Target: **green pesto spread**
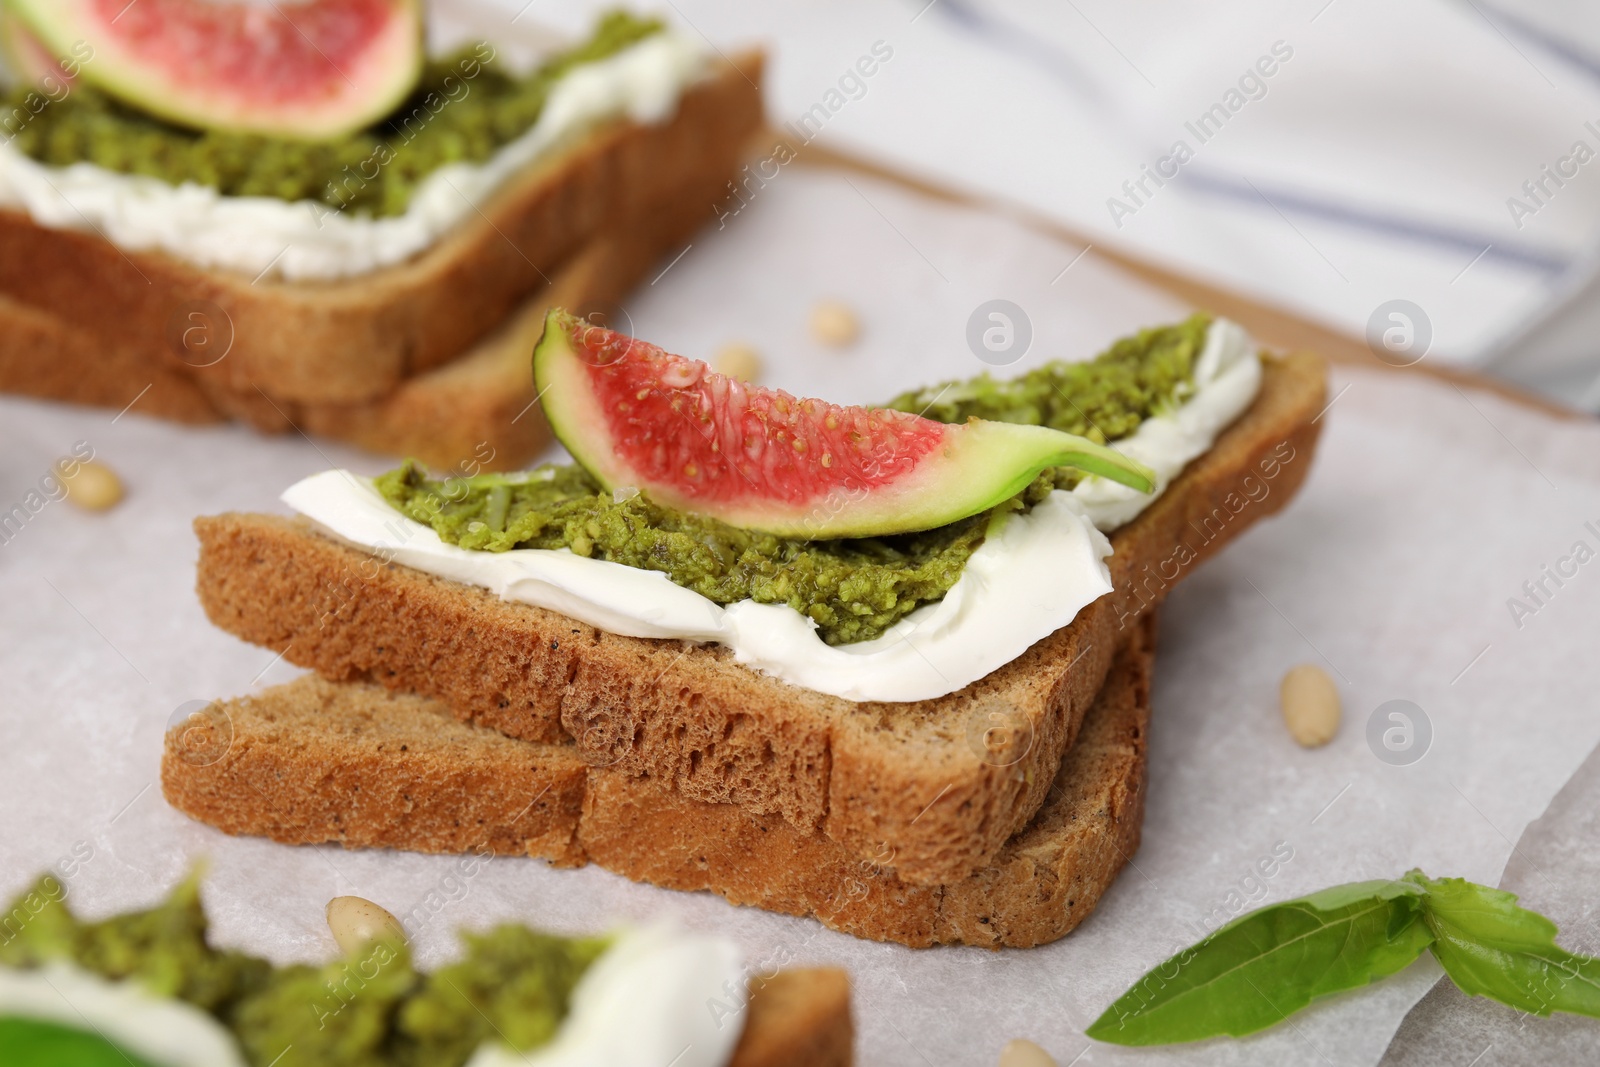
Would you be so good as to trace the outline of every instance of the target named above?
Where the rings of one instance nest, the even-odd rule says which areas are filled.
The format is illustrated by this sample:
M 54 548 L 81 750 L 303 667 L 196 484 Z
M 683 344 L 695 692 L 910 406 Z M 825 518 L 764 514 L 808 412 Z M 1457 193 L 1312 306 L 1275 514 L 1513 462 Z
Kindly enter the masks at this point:
M 970 418 L 1044 426 L 1082 436 L 1101 444 L 1130 436 L 1144 419 L 1182 402 L 1192 391 L 1194 365 L 1205 344 L 1210 317 L 1198 314 L 1177 325 L 1147 329 L 1115 342 L 1107 351 L 1088 362 L 1052 362 L 1010 380 L 996 381 L 986 373 L 974 379 L 944 383 L 898 396 L 885 406 L 947 423 L 963 422 Z
M 577 65 L 603 59 L 661 30 L 662 22 L 615 11 L 603 17 L 588 42 L 556 56 L 524 76 L 514 76 L 493 65 L 494 48 L 481 43 L 427 63 L 416 90 L 390 117 L 373 127 L 332 140 L 315 142 L 236 132 L 188 129 L 154 117 L 82 82 L 42 106 L 38 90 L 20 85 L 0 100 L 0 129 L 22 153 L 53 167 L 88 162 L 116 172 L 155 177 L 175 185 L 190 182 L 217 189 L 221 194 L 319 202 L 334 210 L 382 216 L 404 213 L 415 188 L 430 174 L 450 162 L 481 163 L 534 125 L 556 80 Z
M 156 907 L 95 922 L 82 922 L 67 908 L 61 883 L 47 876 L 12 904 L 0 938 L 0 966 L 27 968 L 62 959 L 109 980 L 132 979 L 154 994 L 185 1001 L 211 1014 L 235 1035 L 248 1064 L 265 1067 L 461 1067 L 484 1041 L 499 1041 L 525 1052 L 550 1042 L 567 1014 L 572 991 L 589 965 L 610 945 L 607 938 L 564 939 L 508 923 L 481 935 L 463 934 L 467 950 L 462 960 L 425 975 L 415 971 L 403 943 L 376 941 L 356 954 L 322 966 L 299 964 L 277 967 L 267 961 L 209 945 L 197 881 L 191 877 Z
M 674 582 L 725 606 L 746 599 L 769 604 L 787 604 L 813 620 L 826 643 L 841 644 L 874 638 L 917 606 L 941 598 L 957 580 L 968 558 L 983 540 L 994 513 L 986 513 L 924 533 L 869 539 L 805 541 L 752 531 L 655 505 L 642 493 L 620 500 L 602 489 L 577 465 L 550 465 L 524 475 L 480 475 L 467 479 L 432 480 L 413 462 L 377 478 L 378 491 L 405 515 L 434 528 L 442 539 L 473 550 L 502 551 L 513 548 L 569 549 L 577 554 L 664 573 Z
M 1042 500 L 1053 489 L 1076 485 L 1080 472 L 1063 468 L 1042 473 L 1027 490 L 991 511 L 924 532 L 883 538 L 809 541 L 771 536 L 658 506 L 641 493 L 625 497 L 606 492 L 578 465 L 550 465 L 522 474 L 484 474 L 468 478 L 432 479 L 413 461 L 376 479 L 377 490 L 402 513 L 433 528 L 442 540 L 469 549 L 496 552 L 517 548 L 568 549 L 579 555 L 665 573 L 670 580 L 725 606 L 745 599 L 790 606 L 815 622 L 820 637 L 831 646 L 873 639 L 916 608 L 944 597 L 995 523 Z M 1192 390 L 1193 366 L 1204 346 L 1209 317 L 1197 315 L 1180 324 L 1147 330 L 1122 340 L 1090 362 L 1053 362 L 1008 382 L 985 376 L 900 396 L 888 405 L 947 422 L 964 422 L 969 416 L 1054 427 L 1106 442 L 1126 437 L 1146 418 L 1180 402 Z

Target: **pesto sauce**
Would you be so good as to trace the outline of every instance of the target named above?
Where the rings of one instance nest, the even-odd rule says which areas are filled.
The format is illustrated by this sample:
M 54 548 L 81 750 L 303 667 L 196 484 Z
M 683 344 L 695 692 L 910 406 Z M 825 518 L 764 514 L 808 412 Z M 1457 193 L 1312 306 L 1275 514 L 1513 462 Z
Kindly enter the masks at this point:
M 885 406 L 947 423 L 958 423 L 970 418 L 1043 426 L 1079 435 L 1103 444 L 1131 435 L 1144 419 L 1181 403 L 1192 391 L 1194 365 L 1204 347 L 1211 318 L 1198 313 L 1179 324 L 1147 329 L 1118 341 L 1092 361 L 1070 363 L 1056 360 L 1010 380 L 996 381 L 986 373 L 970 380 L 943 383 L 900 395 Z
M 19 151 L 46 165 L 61 167 L 84 161 L 120 173 L 151 176 L 175 185 L 190 181 L 227 195 L 315 201 L 337 210 L 387 217 L 405 212 L 415 187 L 440 167 L 456 162 L 481 163 L 535 125 L 554 82 L 578 64 L 606 58 L 663 29 L 660 21 L 615 11 L 604 16 L 588 42 L 552 58 L 525 76 L 515 77 L 491 65 L 495 52 L 488 43 L 469 46 L 452 56 L 428 60 L 415 92 L 387 119 L 373 127 L 327 141 L 308 141 L 220 130 L 193 130 L 159 119 L 82 81 L 41 107 L 39 91 L 20 85 L 0 100 L 0 122 Z
M 33 967 L 63 959 L 110 980 L 133 978 L 152 993 L 184 1000 L 212 1014 L 235 1035 L 249 1064 L 265 1067 L 461 1067 L 483 1041 L 500 1040 L 523 1052 L 548 1044 L 567 1015 L 572 991 L 588 967 L 610 946 L 608 938 L 567 939 L 508 924 L 481 935 L 464 934 L 465 957 L 428 975 L 415 972 L 403 943 L 379 940 L 354 956 L 321 966 L 298 964 L 276 968 L 266 960 L 209 946 L 197 879 L 190 877 L 156 907 L 92 923 L 81 922 L 67 908 L 61 883 L 47 876 L 12 904 L 0 943 L 0 966 Z
M 770 604 L 787 604 L 814 621 L 827 644 L 841 644 L 874 638 L 919 605 L 941 598 L 957 579 L 969 556 L 984 539 L 990 515 L 980 515 L 925 533 L 870 539 L 803 541 L 737 528 L 711 519 L 657 506 L 643 493 L 618 501 L 575 465 L 547 466 L 525 475 L 481 475 L 466 479 L 432 480 L 412 461 L 376 479 L 378 491 L 405 515 L 432 527 L 442 539 L 468 549 L 503 551 L 514 548 L 571 549 L 575 554 L 665 573 L 675 583 L 725 605 L 748 599 Z
M 642 493 L 618 500 L 577 465 L 548 465 L 531 472 L 435 480 L 412 460 L 375 480 L 379 493 L 403 514 L 434 529 L 443 541 L 468 549 L 496 552 L 518 548 L 569 549 L 575 554 L 665 573 L 674 582 L 725 606 L 743 600 L 789 605 L 816 623 L 819 636 L 831 646 L 873 639 L 918 607 L 943 598 L 993 524 L 1044 499 L 1052 489 L 1075 486 L 1081 473 L 1065 468 L 1044 472 L 1023 493 L 990 511 L 933 530 L 882 538 L 805 541 L 751 531 L 655 505 Z M 1199 314 L 1178 325 L 1141 331 L 1088 362 L 1048 364 L 1009 382 L 987 376 L 904 394 L 886 405 L 945 422 L 963 422 L 969 417 L 1051 426 L 1107 443 L 1130 435 L 1144 419 L 1181 402 L 1192 389 L 1194 364 L 1204 346 L 1209 318 Z

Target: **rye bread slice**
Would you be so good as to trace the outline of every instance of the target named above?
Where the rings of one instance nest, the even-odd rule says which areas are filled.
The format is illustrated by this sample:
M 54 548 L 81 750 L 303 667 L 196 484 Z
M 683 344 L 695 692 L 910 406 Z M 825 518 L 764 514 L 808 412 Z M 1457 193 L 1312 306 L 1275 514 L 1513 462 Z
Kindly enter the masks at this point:
M 673 788 L 690 800 L 737 804 L 757 814 L 777 813 L 802 832 L 821 831 L 862 859 L 893 851 L 900 878 L 928 886 L 960 880 L 988 863 L 1002 845 L 1034 816 L 1108 667 L 1122 632 L 1194 567 L 1256 521 L 1286 505 L 1301 484 L 1311 464 L 1325 392 L 1325 364 L 1313 355 L 1268 357 L 1261 393 L 1251 408 L 1145 512 L 1113 535 L 1113 591 L 1001 669 L 946 697 L 911 703 L 853 703 L 783 683 L 738 665 L 725 649 L 610 635 L 564 616 L 400 567 L 320 535 L 307 523 L 272 516 L 231 514 L 199 519 L 198 597 L 215 625 L 336 680 L 366 679 L 442 699 L 462 717 L 529 741 L 574 741 L 585 760 Z M 998 752 L 984 747 L 997 715 L 1010 730 Z
M 534 401 L 529 357 L 549 306 L 606 313 L 705 222 L 726 178 L 710 168 L 686 185 L 659 191 L 656 205 L 641 217 L 616 220 L 572 257 L 501 326 L 455 360 L 409 378 L 386 396 L 351 404 L 309 404 L 273 398 L 255 390 L 239 394 L 153 362 L 126 346 L 109 344 L 90 331 L 0 294 L 0 391 L 109 407 L 190 423 L 214 422 L 231 417 L 270 433 L 299 431 L 340 440 L 386 455 L 417 457 L 437 469 L 462 469 L 465 463 L 495 471 L 521 468 L 550 442 L 550 432 Z
M 211 399 L 221 410 L 266 432 L 301 431 L 348 442 L 382 454 L 414 457 L 439 470 L 467 469 L 512 470 L 522 467 L 551 441 L 550 431 L 535 401 L 530 358 L 549 307 L 609 315 L 635 286 L 650 275 L 704 224 L 726 181 L 725 171 L 710 165 L 685 182 L 656 190 L 648 211 L 615 220 L 550 276 L 552 280 L 463 357 L 407 379 L 385 397 L 353 404 L 304 404 L 267 398 L 263 393 L 237 394 L 212 390 Z
M 120 410 L 131 407 L 137 413 L 197 426 L 225 420 L 193 376 L 171 367 L 157 364 L 133 344 L 106 339 L 77 327 L 58 316 L 0 293 L 0 392 Z
M 807 916 L 855 936 L 922 947 L 943 943 L 1025 947 L 1058 939 L 1086 917 L 1138 845 L 1145 790 L 1146 744 L 1154 650 L 1154 613 L 1132 628 L 1034 820 L 1002 847 L 986 868 L 946 885 L 914 885 L 898 876 L 891 853 L 866 862 L 822 833 L 801 831 L 776 815 L 758 815 L 733 804 L 708 804 L 613 768 L 590 768 L 571 746 L 520 741 L 458 720 L 439 702 L 366 683 L 333 683 L 311 674 L 253 697 L 218 702 L 167 735 L 161 768 L 162 791 L 174 808 L 231 834 L 260 835 L 291 844 L 323 843 L 449 853 L 482 850 L 542 857 L 562 867 L 594 862 L 627 877 L 681 890 L 711 890 L 738 904 Z
M 95 233 L 42 227 L 18 210 L 0 209 L 0 294 L 71 324 L 106 344 L 141 354 L 151 366 L 200 378 L 215 397 L 254 398 L 257 388 L 279 401 L 349 405 L 389 395 L 406 379 L 456 358 L 491 330 L 606 225 L 651 211 L 657 190 L 710 182 L 719 189 L 737 170 L 749 139 L 761 125 L 762 54 L 751 52 L 717 63 L 705 79 L 687 88 L 672 119 L 657 126 L 620 121 L 597 128 L 518 175 L 462 223 L 411 260 L 351 278 L 294 282 L 197 267 L 158 251 L 123 251 Z M 232 325 L 232 346 L 225 358 L 201 370 L 186 365 L 170 349 L 171 322 L 197 301 L 212 302 L 225 312 Z M 697 205 L 709 221 L 715 197 Z
M 543 269 L 549 280 L 465 355 L 402 380 L 391 394 L 355 403 L 302 402 L 268 395 L 263 389 L 232 390 L 202 379 L 210 400 L 224 413 L 266 432 L 309 431 L 391 454 L 413 456 L 442 469 L 453 469 L 464 460 L 493 469 L 516 469 L 551 440 L 541 412 L 534 405 L 530 354 L 543 326 L 544 311 L 555 305 L 582 313 L 614 311 L 625 295 L 675 253 L 714 215 L 710 207 L 722 198 L 745 145 L 737 140 L 710 144 L 681 166 L 662 166 L 659 174 L 637 176 L 644 186 L 627 210 L 607 217 L 597 232 L 556 266 Z M 483 456 L 492 449 L 496 458 L 485 463 Z

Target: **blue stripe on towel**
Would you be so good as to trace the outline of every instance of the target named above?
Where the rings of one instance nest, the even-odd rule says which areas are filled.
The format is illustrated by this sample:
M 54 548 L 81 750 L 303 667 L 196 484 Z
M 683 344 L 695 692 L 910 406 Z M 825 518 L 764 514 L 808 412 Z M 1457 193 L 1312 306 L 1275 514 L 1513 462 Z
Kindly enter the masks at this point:
M 1556 252 L 1332 200 L 1305 192 L 1270 189 L 1224 172 L 1189 163 L 1183 170 L 1178 183 L 1194 192 L 1360 230 L 1392 239 L 1456 250 L 1542 274 L 1559 274 L 1570 265 L 1571 259 Z M 1025 60 L 1062 82 L 1085 101 L 1104 107 L 1104 94 L 1094 77 L 1083 70 L 1072 56 L 1043 38 L 963 0 L 914 0 L 920 12 L 932 12 L 970 33 L 985 44 Z M 1600 76 L 1600 65 L 1572 48 L 1564 56 Z M 1481 0 L 1465 0 L 1478 7 Z

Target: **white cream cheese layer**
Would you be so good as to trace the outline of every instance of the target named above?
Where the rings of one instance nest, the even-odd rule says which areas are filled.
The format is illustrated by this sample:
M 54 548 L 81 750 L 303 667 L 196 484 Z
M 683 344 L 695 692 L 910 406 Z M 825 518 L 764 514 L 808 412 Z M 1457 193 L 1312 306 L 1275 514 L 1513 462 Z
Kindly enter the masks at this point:
M 1111 553 L 1109 541 L 1090 523 L 1071 494 L 1057 491 L 1028 513 L 1011 517 L 971 555 L 959 579 L 942 600 L 917 609 L 877 639 L 837 647 L 824 644 L 809 620 L 790 607 L 743 601 L 724 607 L 669 580 L 664 574 L 575 555 L 566 550 L 517 549 L 500 553 L 467 550 L 442 542 L 432 529 L 394 511 L 368 481 L 343 471 L 327 471 L 301 481 L 282 495 L 287 504 L 342 540 L 381 553 L 384 558 L 440 577 L 488 589 L 502 598 L 555 610 L 609 632 L 629 636 L 715 642 L 730 648 L 738 662 L 800 686 L 852 700 L 915 701 L 951 693 L 1011 661 L 1037 640 L 1070 622 L 1080 609 L 1110 590 L 1109 572 L 1102 559 Z
M 1132 520 L 1150 504 L 1190 462 L 1208 450 L 1218 435 L 1249 407 L 1260 388 L 1262 369 L 1254 341 L 1242 327 L 1228 320 L 1215 319 L 1208 330 L 1206 342 L 1193 373 L 1193 391 L 1172 411 L 1145 419 L 1134 434 L 1114 442 L 1113 448 L 1155 470 L 1158 486 L 1152 495 L 1091 475 L 1072 490 L 1099 529 L 1110 531 Z
M 113 982 L 66 962 L 53 962 L 37 969 L 19 970 L 0 967 L 0 1014 L 50 1021 L 67 1027 L 96 1033 L 120 1047 L 162 1067 L 244 1067 L 245 1062 L 231 1033 L 211 1015 L 185 1002 L 158 996 L 129 981 Z
M 525 1054 L 497 1044 L 481 1046 L 467 1067 L 668 1067 L 724 1067 L 742 1031 L 743 1013 L 723 1014 L 713 1009 L 742 991 L 744 980 L 738 947 L 726 939 L 657 926 L 627 932 L 586 971 L 573 992 L 569 1014 L 551 1044 Z
M 154 177 L 124 174 L 82 162 L 63 168 L 46 167 L 7 144 L 0 144 L 0 205 L 23 209 L 42 226 L 97 232 L 125 250 L 159 250 L 196 265 L 293 280 L 347 277 L 400 262 L 423 250 L 464 219 L 511 176 L 600 123 L 625 116 L 641 123 L 661 123 L 673 114 L 684 87 L 705 71 L 703 52 L 682 35 L 658 33 L 606 59 L 574 68 L 554 85 L 536 125 L 481 164 L 451 163 L 430 174 L 417 188 L 404 215 L 377 218 L 341 212 L 321 202 L 221 195 L 216 189 L 191 183 L 175 186 Z
M 566 550 L 519 549 L 498 553 L 465 550 L 441 541 L 432 529 L 398 513 L 361 477 L 337 469 L 309 477 L 284 492 L 283 501 L 336 537 L 410 568 L 489 590 L 501 598 L 554 610 L 616 635 L 719 643 L 731 649 L 737 662 L 799 686 L 854 701 L 917 701 L 952 693 L 1010 662 L 1112 588 L 1105 559 L 1112 549 L 1104 533 L 1132 519 L 1154 498 L 1092 476 L 1070 492 L 1056 491 L 1029 512 L 1011 517 L 975 551 L 945 598 L 917 609 L 874 640 L 829 647 L 802 614 L 787 606 L 743 601 L 724 607 L 669 580 L 665 574 L 575 555 Z M 1260 385 L 1260 362 L 1246 332 L 1219 319 L 1209 331 L 1191 394 L 1172 412 L 1149 419 L 1116 446 L 1157 470 L 1159 492 L 1249 405 Z

